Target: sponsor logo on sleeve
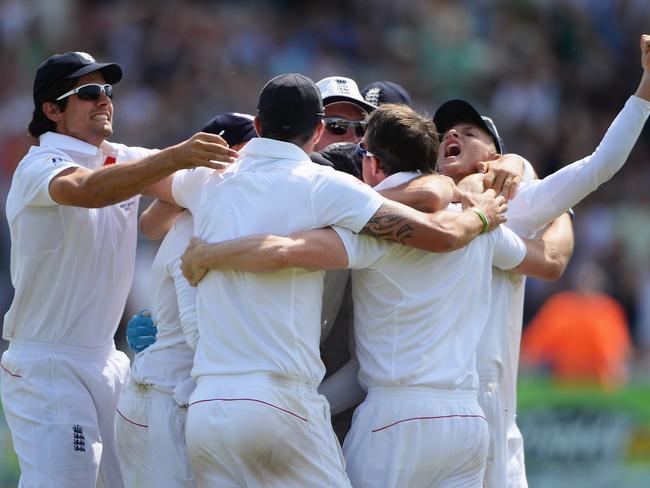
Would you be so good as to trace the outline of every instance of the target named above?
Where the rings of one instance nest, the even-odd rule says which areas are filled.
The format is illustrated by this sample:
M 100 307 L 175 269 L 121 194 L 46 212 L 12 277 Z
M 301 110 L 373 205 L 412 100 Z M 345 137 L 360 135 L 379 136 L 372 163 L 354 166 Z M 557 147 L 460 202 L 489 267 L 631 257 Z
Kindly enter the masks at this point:
M 65 161 L 65 159 L 61 157 L 51 157 L 53 158 L 48 158 L 48 162 L 49 162 L 54 165 L 57 165 Z

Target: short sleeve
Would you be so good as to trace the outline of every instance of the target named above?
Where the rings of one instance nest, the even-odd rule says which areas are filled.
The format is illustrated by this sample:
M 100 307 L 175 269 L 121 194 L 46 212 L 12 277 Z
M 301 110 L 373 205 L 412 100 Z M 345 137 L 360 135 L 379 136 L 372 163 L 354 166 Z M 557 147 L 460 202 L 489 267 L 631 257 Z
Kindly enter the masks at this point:
M 348 268 L 353 269 L 362 269 L 370 267 L 390 251 L 394 245 L 369 236 L 358 235 L 347 229 L 335 226 L 333 228 L 337 233 L 342 241 L 346 250 L 348 257 Z
M 210 177 L 214 170 L 206 168 L 194 168 L 176 172 L 173 177 L 172 184 L 172 197 L 177 204 L 195 213 L 201 197 L 201 193 L 205 183 Z
M 323 227 L 331 225 L 336 225 L 358 232 L 363 228 L 384 202 L 385 198 L 364 183 L 353 176 L 325 168 L 315 174 L 312 191 L 312 200 L 314 215 L 315 227 Z
M 525 242 L 512 231 L 502 225 L 489 234 L 489 235 L 495 239 L 495 244 L 493 254 L 493 265 L 503 270 L 509 270 L 519 265 L 526 256 L 527 249 Z
M 24 206 L 35 206 L 42 207 L 59 205 L 52 198 L 49 191 L 50 182 L 58 175 L 65 170 L 69 168 L 76 168 L 81 166 L 72 161 L 65 153 L 49 153 L 22 161 L 16 170 L 12 184 L 16 185 L 20 192 Z

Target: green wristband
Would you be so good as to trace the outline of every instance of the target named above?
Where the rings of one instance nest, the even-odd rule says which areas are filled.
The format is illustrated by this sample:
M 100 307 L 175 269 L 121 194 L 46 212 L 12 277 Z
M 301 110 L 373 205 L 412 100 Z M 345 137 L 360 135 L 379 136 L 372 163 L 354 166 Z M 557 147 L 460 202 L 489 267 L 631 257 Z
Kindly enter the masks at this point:
M 481 234 L 485 233 L 488 231 L 490 223 L 487 214 L 481 209 L 477 207 L 471 207 L 470 210 L 471 210 L 476 213 L 476 214 L 480 219 L 482 223 L 482 227 Z

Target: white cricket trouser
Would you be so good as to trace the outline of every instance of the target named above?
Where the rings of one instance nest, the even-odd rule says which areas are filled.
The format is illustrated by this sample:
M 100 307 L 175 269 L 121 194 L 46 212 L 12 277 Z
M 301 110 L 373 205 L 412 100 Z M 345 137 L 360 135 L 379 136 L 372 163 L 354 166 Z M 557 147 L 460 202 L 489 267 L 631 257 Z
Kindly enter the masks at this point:
M 350 481 L 355 488 L 396 488 L 459 487 L 482 488 L 488 441 L 487 423 L 477 400 L 475 391 L 459 390 L 439 390 L 423 387 L 370 387 L 366 400 L 355 411 L 350 432 L 346 438 L 343 449 Z
M 486 488 L 502 488 L 506 487 L 508 457 L 507 444 L 507 417 L 502 404 L 498 389 L 500 385 L 498 375 L 484 375 L 480 377 L 478 400 L 488 422 L 489 438 L 489 444 L 484 481 Z
M 128 373 L 129 361 L 126 355 L 116 350 L 112 341 L 102 348 L 87 348 L 54 344 L 12 341 L 2 357 L 0 390 L 3 407 L 21 469 L 20 487 L 73 487 L 77 488 L 101 486 L 108 488 L 119 488 L 123 486 L 114 435 L 114 417 L 119 395 Z
M 185 442 L 185 425 L 188 408 L 180 406 L 171 394 L 156 390 L 149 385 L 139 384 L 130 379 L 122 392 L 116 412 L 116 436 L 123 477 L 127 488 L 192 488 L 196 487 L 190 465 Z
M 329 405 L 324 397 L 318 394 L 315 387 L 265 374 L 205 376 L 198 378 L 197 387 L 191 398 L 186 427 L 187 447 L 198 486 L 227 488 L 238 487 L 290 488 L 351 487 L 345 472 L 343 457 L 330 423 Z
M 507 481 L 507 488 L 528 488 L 525 468 L 524 455 L 524 447 L 523 438 L 517 424 L 513 423 L 508 430 L 507 436 L 508 450 Z

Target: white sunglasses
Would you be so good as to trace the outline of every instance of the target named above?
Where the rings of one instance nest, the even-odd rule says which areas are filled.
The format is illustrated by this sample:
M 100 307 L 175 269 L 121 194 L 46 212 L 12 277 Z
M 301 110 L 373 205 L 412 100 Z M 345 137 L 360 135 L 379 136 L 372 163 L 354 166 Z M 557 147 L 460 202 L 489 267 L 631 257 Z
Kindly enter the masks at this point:
M 98 100 L 102 93 L 106 95 L 111 100 L 113 95 L 112 85 L 108 84 L 98 84 L 94 83 L 92 84 L 87 84 L 73 89 L 60 96 L 56 100 L 58 101 L 70 96 L 76 94 L 80 100 L 89 100 L 94 101 Z

